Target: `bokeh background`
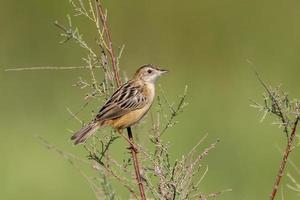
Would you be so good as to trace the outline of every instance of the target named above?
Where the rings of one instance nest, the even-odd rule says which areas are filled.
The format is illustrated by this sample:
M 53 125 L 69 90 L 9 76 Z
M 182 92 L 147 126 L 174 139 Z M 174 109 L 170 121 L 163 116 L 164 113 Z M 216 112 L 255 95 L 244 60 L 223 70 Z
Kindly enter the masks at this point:
M 171 142 L 173 160 L 189 150 L 204 134 L 208 133 L 208 143 L 220 138 L 221 142 L 216 149 L 207 159 L 209 170 L 202 187 L 206 193 L 231 188 L 232 192 L 224 194 L 221 199 L 230 200 L 236 199 L 240 200 L 267 199 L 272 187 L 274 179 L 281 157 L 277 147 L 283 148 L 285 139 L 278 127 L 272 125 L 272 119 L 259 123 L 261 114 L 249 106 L 249 99 L 260 99 L 263 89 L 258 82 L 247 60 L 251 60 L 265 81 L 272 85 L 282 84 L 292 97 L 300 97 L 299 83 L 300 63 L 300 2 L 293 0 L 282 1 L 278 0 L 226 0 L 222 1 L 210 0 L 174 1 L 170 0 L 160 1 L 103 1 L 109 11 L 109 20 L 115 48 L 125 44 L 125 48 L 121 63 L 122 70 L 131 75 L 140 64 L 153 63 L 165 66 L 171 71 L 168 76 L 161 79 L 160 83 L 166 91 L 166 95 L 173 101 L 182 93 L 185 85 L 189 86 L 188 99 L 189 105 L 177 120 L 181 122 L 168 131 L 164 139 Z M 88 77 L 88 72 L 83 70 L 67 71 L 38 71 L 4 72 L 4 68 L 11 68 L 37 66 L 67 66 L 82 65 L 83 50 L 71 43 L 60 45 L 59 31 L 52 25 L 55 20 L 65 22 L 66 13 L 72 14 L 71 7 L 67 1 L 56 0 L 48 1 L 33 0 L 21 1 L 1 1 L 0 14 L 0 114 L 0 199 L 6 200 L 29 199 L 57 200 L 62 199 L 93 199 L 94 195 L 86 182 L 76 170 L 57 154 L 46 149 L 33 135 L 39 134 L 62 149 L 74 152 L 74 148 L 70 142 L 67 128 L 75 130 L 80 126 L 69 119 L 66 107 L 77 111 L 84 102 L 83 97 L 85 92 L 71 86 L 80 76 Z M 86 20 L 77 20 L 76 25 L 81 27 L 90 42 L 94 41 L 94 31 Z M 282 188 L 286 200 L 299 199 L 296 193 L 288 189 L 285 185 L 289 182 L 285 177 Z M 299 166 L 299 151 L 294 151 L 293 161 Z M 81 117 L 89 119 L 91 108 L 84 111 Z M 115 147 L 114 152 L 122 152 L 125 147 L 121 145 Z M 290 165 L 287 171 L 293 171 Z

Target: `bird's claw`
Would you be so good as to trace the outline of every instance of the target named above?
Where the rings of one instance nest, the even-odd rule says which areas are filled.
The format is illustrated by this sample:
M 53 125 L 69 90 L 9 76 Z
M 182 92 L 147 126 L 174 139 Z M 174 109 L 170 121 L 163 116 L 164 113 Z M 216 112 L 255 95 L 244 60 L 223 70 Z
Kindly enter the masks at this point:
M 133 145 L 129 145 L 131 146 L 126 148 L 131 151 L 132 150 L 136 153 L 138 153 L 138 149 Z

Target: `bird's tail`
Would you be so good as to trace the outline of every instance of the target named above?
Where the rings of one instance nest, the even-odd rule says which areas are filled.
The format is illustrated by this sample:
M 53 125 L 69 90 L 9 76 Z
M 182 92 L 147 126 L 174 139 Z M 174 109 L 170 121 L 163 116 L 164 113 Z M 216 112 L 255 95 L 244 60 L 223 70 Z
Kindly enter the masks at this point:
M 83 142 L 89 137 L 94 134 L 99 127 L 100 127 L 98 123 L 94 122 L 92 122 L 90 123 L 85 126 L 80 130 L 74 134 L 71 138 L 71 140 L 74 140 L 74 144 L 76 145 L 81 143 Z

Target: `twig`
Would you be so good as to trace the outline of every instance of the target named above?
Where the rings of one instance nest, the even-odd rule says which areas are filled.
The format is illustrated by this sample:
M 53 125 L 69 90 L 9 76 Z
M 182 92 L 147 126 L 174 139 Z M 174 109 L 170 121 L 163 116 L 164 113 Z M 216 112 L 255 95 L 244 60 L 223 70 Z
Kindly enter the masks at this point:
M 11 68 L 5 69 L 6 73 L 8 71 L 24 71 L 28 70 L 26 71 L 35 70 L 66 70 L 83 69 L 88 69 L 91 67 L 89 66 L 74 66 L 64 67 L 48 66 L 43 66 L 41 67 L 29 67 L 15 68 Z M 101 68 L 101 66 L 93 66 L 96 68 Z
M 116 84 L 119 87 L 121 85 L 121 81 L 118 68 L 118 61 L 114 53 L 114 49 L 113 48 L 111 35 L 108 27 L 106 14 L 104 13 L 104 9 L 100 0 L 94 0 L 96 1 L 96 5 L 98 16 L 101 20 L 108 44 L 109 45 L 104 47 L 106 47 L 109 54 L 113 71 Z M 141 176 L 138 157 L 137 156 L 137 152 L 133 144 L 134 142 L 131 129 L 129 126 L 127 129 L 128 137 L 131 142 L 130 145 L 131 153 L 137 181 L 141 197 L 141 200 L 146 200 L 144 186 L 142 181 Z
M 164 94 L 163 90 L 161 88 L 162 92 L 162 96 L 165 101 L 167 104 L 171 112 L 171 114 L 170 118 L 169 118 L 167 123 L 160 133 L 159 136 L 159 137 L 163 137 L 162 136 L 165 132 L 174 122 L 173 123 L 174 118 L 178 115 L 178 113 L 182 111 L 182 110 L 186 105 L 185 100 L 187 96 L 187 90 L 188 88 L 186 84 L 183 95 L 181 96 L 178 104 L 176 108 L 173 108 L 173 107 L 169 102 L 167 98 Z
M 285 150 L 283 156 L 278 172 L 276 177 L 272 192 L 270 196 L 270 200 L 274 200 L 275 197 L 279 187 L 281 180 L 282 177 L 284 173 L 284 169 L 285 170 L 288 158 L 289 155 L 292 150 L 292 146 L 296 133 L 297 126 L 299 121 L 299 116 L 297 116 L 294 123 L 291 133 L 289 137 L 287 145 Z
M 73 31 L 72 27 L 70 27 L 68 28 L 62 25 L 57 21 L 56 22 L 55 20 L 54 25 L 64 32 L 60 35 L 66 38 L 64 40 L 60 42 L 61 44 L 66 42 L 70 40 L 70 39 L 74 39 L 82 48 L 86 49 L 89 53 L 89 54 L 93 56 L 93 58 L 97 58 L 97 54 L 94 52 L 92 48 L 90 48 L 88 44 L 82 38 L 82 34 L 81 36 L 76 27 Z M 70 22 L 69 22 L 70 24 L 72 23 Z M 70 21 L 70 18 L 69 19 Z
M 77 161 L 84 164 L 91 164 L 85 160 L 78 157 L 68 152 L 66 152 L 57 147 L 50 143 L 40 135 L 35 135 L 36 138 L 48 149 L 57 153 L 65 159 L 77 170 L 78 170 L 81 175 L 86 179 L 89 184 L 91 188 L 94 192 L 96 197 L 96 199 L 100 199 L 101 195 L 102 197 L 102 192 L 98 186 L 93 182 L 92 178 L 87 175 L 83 170 L 81 170 L 79 166 L 76 162 Z
M 279 106 L 277 101 L 276 100 L 274 96 L 263 80 L 261 78 L 259 74 L 255 69 L 255 65 L 249 60 L 246 61 L 250 64 L 252 64 L 251 65 L 256 76 L 258 80 L 267 92 L 269 96 L 270 97 L 273 104 L 272 107 L 276 108 L 275 109 L 274 115 L 275 113 L 281 120 L 284 126 L 284 131 L 287 137 L 288 138 L 289 138 L 288 133 L 288 125 L 287 120 L 282 111 L 280 106 Z
M 80 124 L 83 124 L 83 121 L 79 119 L 76 115 L 76 113 L 74 113 L 69 109 L 71 108 L 66 107 L 68 108 L 66 108 L 69 113 L 71 116 L 71 118 L 73 118 L 77 120 Z
M 199 200 L 207 200 L 209 198 L 215 198 L 226 192 L 230 192 L 233 190 L 231 189 L 227 189 L 217 192 L 212 193 L 207 195 L 204 195 L 200 194 L 199 196 Z
M 102 152 L 100 152 L 100 157 L 96 154 L 87 146 L 86 145 L 84 146 L 85 148 L 89 154 L 88 158 L 95 161 L 97 163 L 101 165 L 106 172 L 120 182 L 135 198 L 136 199 L 138 199 L 136 193 L 135 195 L 135 191 L 127 184 L 125 179 L 117 174 L 111 169 L 102 162 L 102 159 L 104 155 L 108 149 L 108 148 L 112 143 L 113 140 L 117 139 L 115 136 L 114 138 L 110 138 L 107 144 L 102 146 Z

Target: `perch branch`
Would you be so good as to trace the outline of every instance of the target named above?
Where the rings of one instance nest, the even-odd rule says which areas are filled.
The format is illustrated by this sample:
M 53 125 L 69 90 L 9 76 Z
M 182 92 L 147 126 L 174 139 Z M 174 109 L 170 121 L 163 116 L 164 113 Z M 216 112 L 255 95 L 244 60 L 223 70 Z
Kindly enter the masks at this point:
M 104 11 L 104 9 L 100 0 L 94 0 L 96 1 L 96 5 L 98 16 L 101 20 L 103 28 L 108 44 L 108 46 L 106 46 L 106 50 L 108 51 L 111 62 L 112 67 L 116 84 L 119 87 L 121 85 L 121 81 L 118 68 L 117 67 L 118 63 L 116 57 L 114 53 L 110 31 L 108 27 L 107 21 L 107 17 Z M 130 148 L 136 177 L 141 197 L 141 200 L 146 200 L 144 186 L 142 181 L 141 176 L 138 157 L 137 156 L 137 152 L 133 144 L 134 142 L 132 132 L 130 127 L 127 128 L 128 137 L 131 142 L 130 143 Z

